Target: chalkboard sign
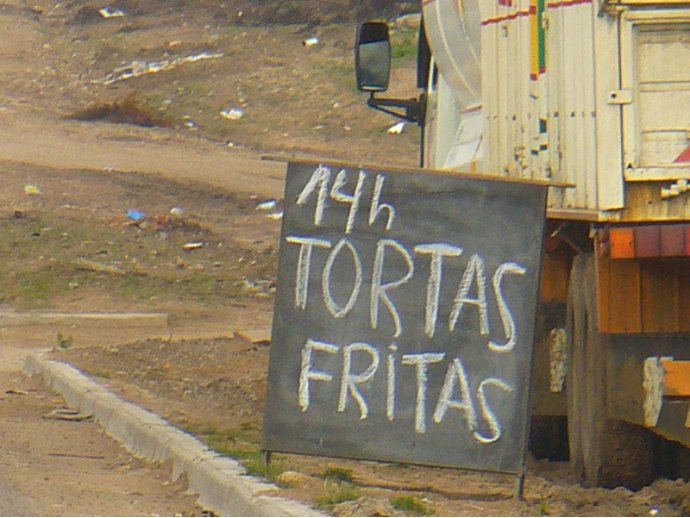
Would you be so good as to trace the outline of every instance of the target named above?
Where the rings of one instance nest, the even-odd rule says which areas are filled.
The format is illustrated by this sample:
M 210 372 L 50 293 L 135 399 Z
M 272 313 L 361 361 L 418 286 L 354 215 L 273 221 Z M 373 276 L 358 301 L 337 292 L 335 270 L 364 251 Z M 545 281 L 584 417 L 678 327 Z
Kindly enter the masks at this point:
M 311 163 L 291 163 L 288 168 L 266 403 L 263 446 L 266 451 L 285 452 L 519 473 L 524 463 L 528 413 L 528 394 L 547 187 L 543 184 L 507 182 L 417 171 L 401 172 Z

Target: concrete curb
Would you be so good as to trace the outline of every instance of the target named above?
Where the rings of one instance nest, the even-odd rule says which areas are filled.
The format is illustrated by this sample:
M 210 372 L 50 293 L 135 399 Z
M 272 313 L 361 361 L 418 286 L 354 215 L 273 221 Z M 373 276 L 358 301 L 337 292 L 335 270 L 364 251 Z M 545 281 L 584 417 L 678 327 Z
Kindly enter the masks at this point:
M 243 474 L 245 469 L 235 460 L 220 456 L 209 450 L 195 438 L 175 428 L 158 416 L 119 398 L 87 377 L 70 365 L 29 355 L 25 360 L 24 371 L 28 376 L 41 376 L 49 387 L 63 396 L 68 404 L 84 412 L 92 413 L 95 419 L 109 435 L 118 441 L 134 455 L 155 462 L 173 461 L 173 480 L 184 474 L 187 478 L 190 491 L 199 495 L 198 501 L 200 505 L 222 516 L 323 516 L 314 510 L 302 504 L 285 499 L 262 494 L 276 488 L 272 485 Z

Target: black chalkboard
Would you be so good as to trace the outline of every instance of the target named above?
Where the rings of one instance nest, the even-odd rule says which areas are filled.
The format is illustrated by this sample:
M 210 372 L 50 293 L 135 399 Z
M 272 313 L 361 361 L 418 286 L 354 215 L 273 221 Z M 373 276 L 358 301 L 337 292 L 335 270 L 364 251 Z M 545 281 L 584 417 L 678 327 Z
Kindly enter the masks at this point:
M 263 448 L 268 451 L 412 463 L 519 474 L 523 466 L 528 421 L 528 394 L 547 187 L 543 184 L 500 181 L 418 171 L 403 172 L 310 163 L 291 163 L 288 168 L 265 414 Z

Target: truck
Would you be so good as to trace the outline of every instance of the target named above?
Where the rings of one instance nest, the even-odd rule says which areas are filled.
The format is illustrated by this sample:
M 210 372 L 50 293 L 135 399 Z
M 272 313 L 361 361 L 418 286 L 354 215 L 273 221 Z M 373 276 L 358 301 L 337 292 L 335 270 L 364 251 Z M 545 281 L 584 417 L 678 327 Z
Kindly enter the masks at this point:
M 568 460 L 575 475 L 585 486 L 640 488 L 659 476 L 690 477 L 690 149 L 690 1 L 677 0 L 422 0 L 417 65 L 418 96 L 407 100 L 380 97 L 389 88 L 391 49 L 389 25 L 382 20 L 360 24 L 355 47 L 355 64 L 358 89 L 369 93 L 369 105 L 421 126 L 420 165 L 425 168 L 451 170 L 460 174 L 548 181 L 549 193 L 531 386 L 531 451 L 537 457 Z

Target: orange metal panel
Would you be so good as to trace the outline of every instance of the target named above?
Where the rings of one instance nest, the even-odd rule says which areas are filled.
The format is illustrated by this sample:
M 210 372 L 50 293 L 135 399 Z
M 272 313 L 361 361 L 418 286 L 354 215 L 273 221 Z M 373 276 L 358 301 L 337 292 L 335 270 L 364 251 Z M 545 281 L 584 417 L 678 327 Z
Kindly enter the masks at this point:
M 663 384 L 664 396 L 669 397 L 690 397 L 690 361 L 662 361 L 661 364 L 664 371 Z
M 627 228 L 614 228 L 610 229 L 609 237 L 610 247 L 610 257 L 613 259 L 631 259 L 635 257 L 635 249 L 634 245 L 635 241 L 634 236 L 634 229 L 631 227 Z

